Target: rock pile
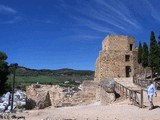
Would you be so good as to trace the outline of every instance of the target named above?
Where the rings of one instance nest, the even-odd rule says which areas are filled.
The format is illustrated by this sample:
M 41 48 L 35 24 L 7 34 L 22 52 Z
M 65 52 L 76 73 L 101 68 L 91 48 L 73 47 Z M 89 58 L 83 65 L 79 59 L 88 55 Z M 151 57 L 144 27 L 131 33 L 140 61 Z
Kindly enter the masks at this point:
M 11 109 L 11 103 L 12 97 L 11 99 L 11 94 L 12 93 L 8 92 L 4 94 L 0 97 L 0 112 L 5 112 L 3 111 L 9 112 Z M 20 107 L 25 105 L 26 103 L 26 95 L 24 91 L 18 90 L 14 93 L 13 105 L 13 109 L 17 108 L 15 107 Z
M 0 120 L 25 120 L 25 117 L 23 116 L 18 116 L 14 114 L 8 113 L 0 113 Z

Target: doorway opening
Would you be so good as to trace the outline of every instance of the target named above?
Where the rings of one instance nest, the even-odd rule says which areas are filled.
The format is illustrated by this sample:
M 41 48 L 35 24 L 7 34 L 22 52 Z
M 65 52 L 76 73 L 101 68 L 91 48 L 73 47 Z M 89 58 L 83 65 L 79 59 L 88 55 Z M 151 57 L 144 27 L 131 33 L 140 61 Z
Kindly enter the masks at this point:
M 130 77 L 131 67 L 130 66 L 126 66 L 125 70 L 126 68 L 126 77 Z

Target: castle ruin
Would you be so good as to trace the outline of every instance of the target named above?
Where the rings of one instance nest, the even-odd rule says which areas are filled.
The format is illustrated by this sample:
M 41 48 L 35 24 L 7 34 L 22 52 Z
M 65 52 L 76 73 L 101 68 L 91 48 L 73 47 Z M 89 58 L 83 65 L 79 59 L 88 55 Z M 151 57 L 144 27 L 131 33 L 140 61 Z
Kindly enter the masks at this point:
M 137 55 L 138 51 L 136 48 L 135 42 L 135 38 L 130 36 L 109 35 L 108 35 L 103 41 L 102 44 L 102 49 L 99 54 L 99 56 L 96 61 L 96 67 L 94 80 L 102 80 L 107 78 L 108 77 L 118 78 L 127 77 L 133 77 L 138 72 L 137 67 L 138 69 Z

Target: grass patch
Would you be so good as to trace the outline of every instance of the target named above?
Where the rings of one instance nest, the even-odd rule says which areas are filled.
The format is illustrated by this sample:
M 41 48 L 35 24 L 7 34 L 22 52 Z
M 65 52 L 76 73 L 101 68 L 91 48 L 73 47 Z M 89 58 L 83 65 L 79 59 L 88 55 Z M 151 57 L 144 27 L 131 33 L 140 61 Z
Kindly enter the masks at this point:
M 18 67 L 16 71 L 15 84 L 16 87 L 19 87 L 24 89 L 27 85 L 36 84 L 38 82 L 40 84 L 46 84 L 59 85 L 65 87 L 73 87 L 77 88 L 81 82 L 82 83 L 85 80 L 93 80 L 94 75 L 94 71 L 80 70 L 67 69 L 51 70 L 40 70 L 30 69 L 22 67 Z M 12 86 L 13 80 L 13 74 L 10 74 L 8 77 L 8 81 L 6 82 L 10 85 L 8 86 Z M 65 81 L 69 81 L 69 83 L 67 84 L 65 84 Z M 79 81 L 78 83 L 75 81 Z
M 56 84 L 63 83 L 63 81 L 56 80 L 54 77 L 50 76 L 45 76 L 42 75 L 38 76 L 16 76 L 15 79 L 15 85 L 18 86 L 25 85 L 36 84 L 38 82 L 40 84 Z M 8 80 L 8 84 L 10 84 L 11 85 L 13 81 L 13 75 L 9 75 L 8 77 L 9 79 Z

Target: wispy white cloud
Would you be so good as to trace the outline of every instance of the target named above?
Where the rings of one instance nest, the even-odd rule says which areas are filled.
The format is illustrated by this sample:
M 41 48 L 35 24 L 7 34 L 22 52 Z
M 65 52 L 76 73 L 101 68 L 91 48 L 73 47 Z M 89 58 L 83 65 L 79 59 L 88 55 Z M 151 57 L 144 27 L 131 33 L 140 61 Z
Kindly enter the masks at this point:
M 79 37 L 89 39 L 97 39 L 102 38 L 100 36 L 90 35 L 82 35 Z
M 53 21 L 48 19 L 47 18 L 44 22 L 49 24 L 53 24 Z
M 7 16 L 7 19 L 2 21 L 1 22 L 0 24 L 13 24 L 21 20 L 28 21 L 26 22 L 30 21 L 48 24 L 53 24 L 52 20 L 48 19 L 38 19 L 30 18 L 27 16 L 22 14 L 22 12 L 20 15 L 18 11 L 8 6 L 7 6 L 0 4 L 0 14 L 1 12 L 0 16 L 2 13 L 2 15 L 9 16 L 9 19 Z
M 4 20 L 1 20 L 0 24 L 13 24 L 18 22 L 16 21 L 19 21 L 23 18 L 17 14 L 19 13 L 14 9 L 8 6 L 0 4 L 0 18 L 2 15 L 3 19 Z
M 71 40 L 68 40 L 72 42 L 73 41 L 82 41 L 82 39 L 86 41 L 93 41 L 98 39 L 98 40 L 103 37 L 97 35 L 83 34 L 77 34 L 75 35 L 71 35 L 66 37 L 65 35 L 65 38 L 69 38 Z
M 107 1 L 103 0 L 99 0 L 89 1 L 88 3 L 84 2 L 81 2 L 77 0 L 75 0 L 79 6 L 80 7 L 72 7 L 73 12 L 74 11 L 71 15 L 71 17 L 75 19 L 78 23 L 78 24 L 82 24 L 92 29 L 96 30 L 100 32 L 113 33 L 113 34 L 118 32 L 121 31 L 128 32 L 132 32 L 133 30 L 137 31 L 141 31 L 142 30 L 142 26 L 141 25 L 132 14 L 130 10 L 126 7 L 124 3 L 123 3 L 119 0 L 111 0 Z M 66 2 L 66 4 L 63 4 L 65 8 L 66 10 L 68 5 L 68 10 L 70 7 Z
M 38 19 L 30 18 L 30 21 L 36 22 L 44 24 L 54 24 L 54 22 L 52 20 L 48 19 Z
M 149 9 L 150 9 L 151 14 L 153 18 L 160 22 L 160 12 L 158 12 L 158 10 L 154 7 L 153 6 L 149 1 L 150 0 L 146 0 L 146 4 L 147 4 Z M 158 9 L 159 9 L 159 8 L 158 7 Z
M 90 10 L 88 12 L 84 12 L 85 15 L 96 20 L 99 20 L 101 22 L 107 23 L 120 29 L 125 30 L 125 29 L 122 24 L 119 23 L 119 20 L 117 19 L 113 20 L 113 18 L 109 13 L 108 15 L 107 10 L 103 9 L 96 9 L 89 5 L 85 6 L 86 10 Z M 118 22 L 119 24 L 117 24 Z
M 1 22 L 1 24 L 12 24 L 17 23 L 17 22 L 22 20 L 22 18 L 18 16 L 13 17 L 12 19 Z
M 139 30 L 141 29 L 140 25 L 137 20 L 133 17 L 132 18 L 130 10 L 120 1 L 118 0 L 113 0 L 109 2 L 107 0 L 107 2 L 104 0 L 96 0 L 98 4 L 101 4 L 99 5 L 104 6 L 105 9 L 104 9 L 106 14 L 109 14 L 109 16 L 112 16 L 112 19 L 108 19 L 108 23 L 109 22 L 114 25 L 118 27 L 119 26 L 121 26 L 123 29 L 123 31 L 125 27 L 129 25 L 136 29 L 140 29 Z
M 110 33 L 115 33 L 115 31 L 106 26 L 101 25 L 103 24 L 98 24 L 98 23 L 92 20 L 84 18 L 78 17 L 73 17 L 76 21 L 77 19 L 77 22 L 81 23 L 81 24 L 86 26 L 91 29 L 101 32 Z
M 9 13 L 13 14 L 17 13 L 17 11 L 10 7 L 4 5 L 0 5 L 0 13 Z

